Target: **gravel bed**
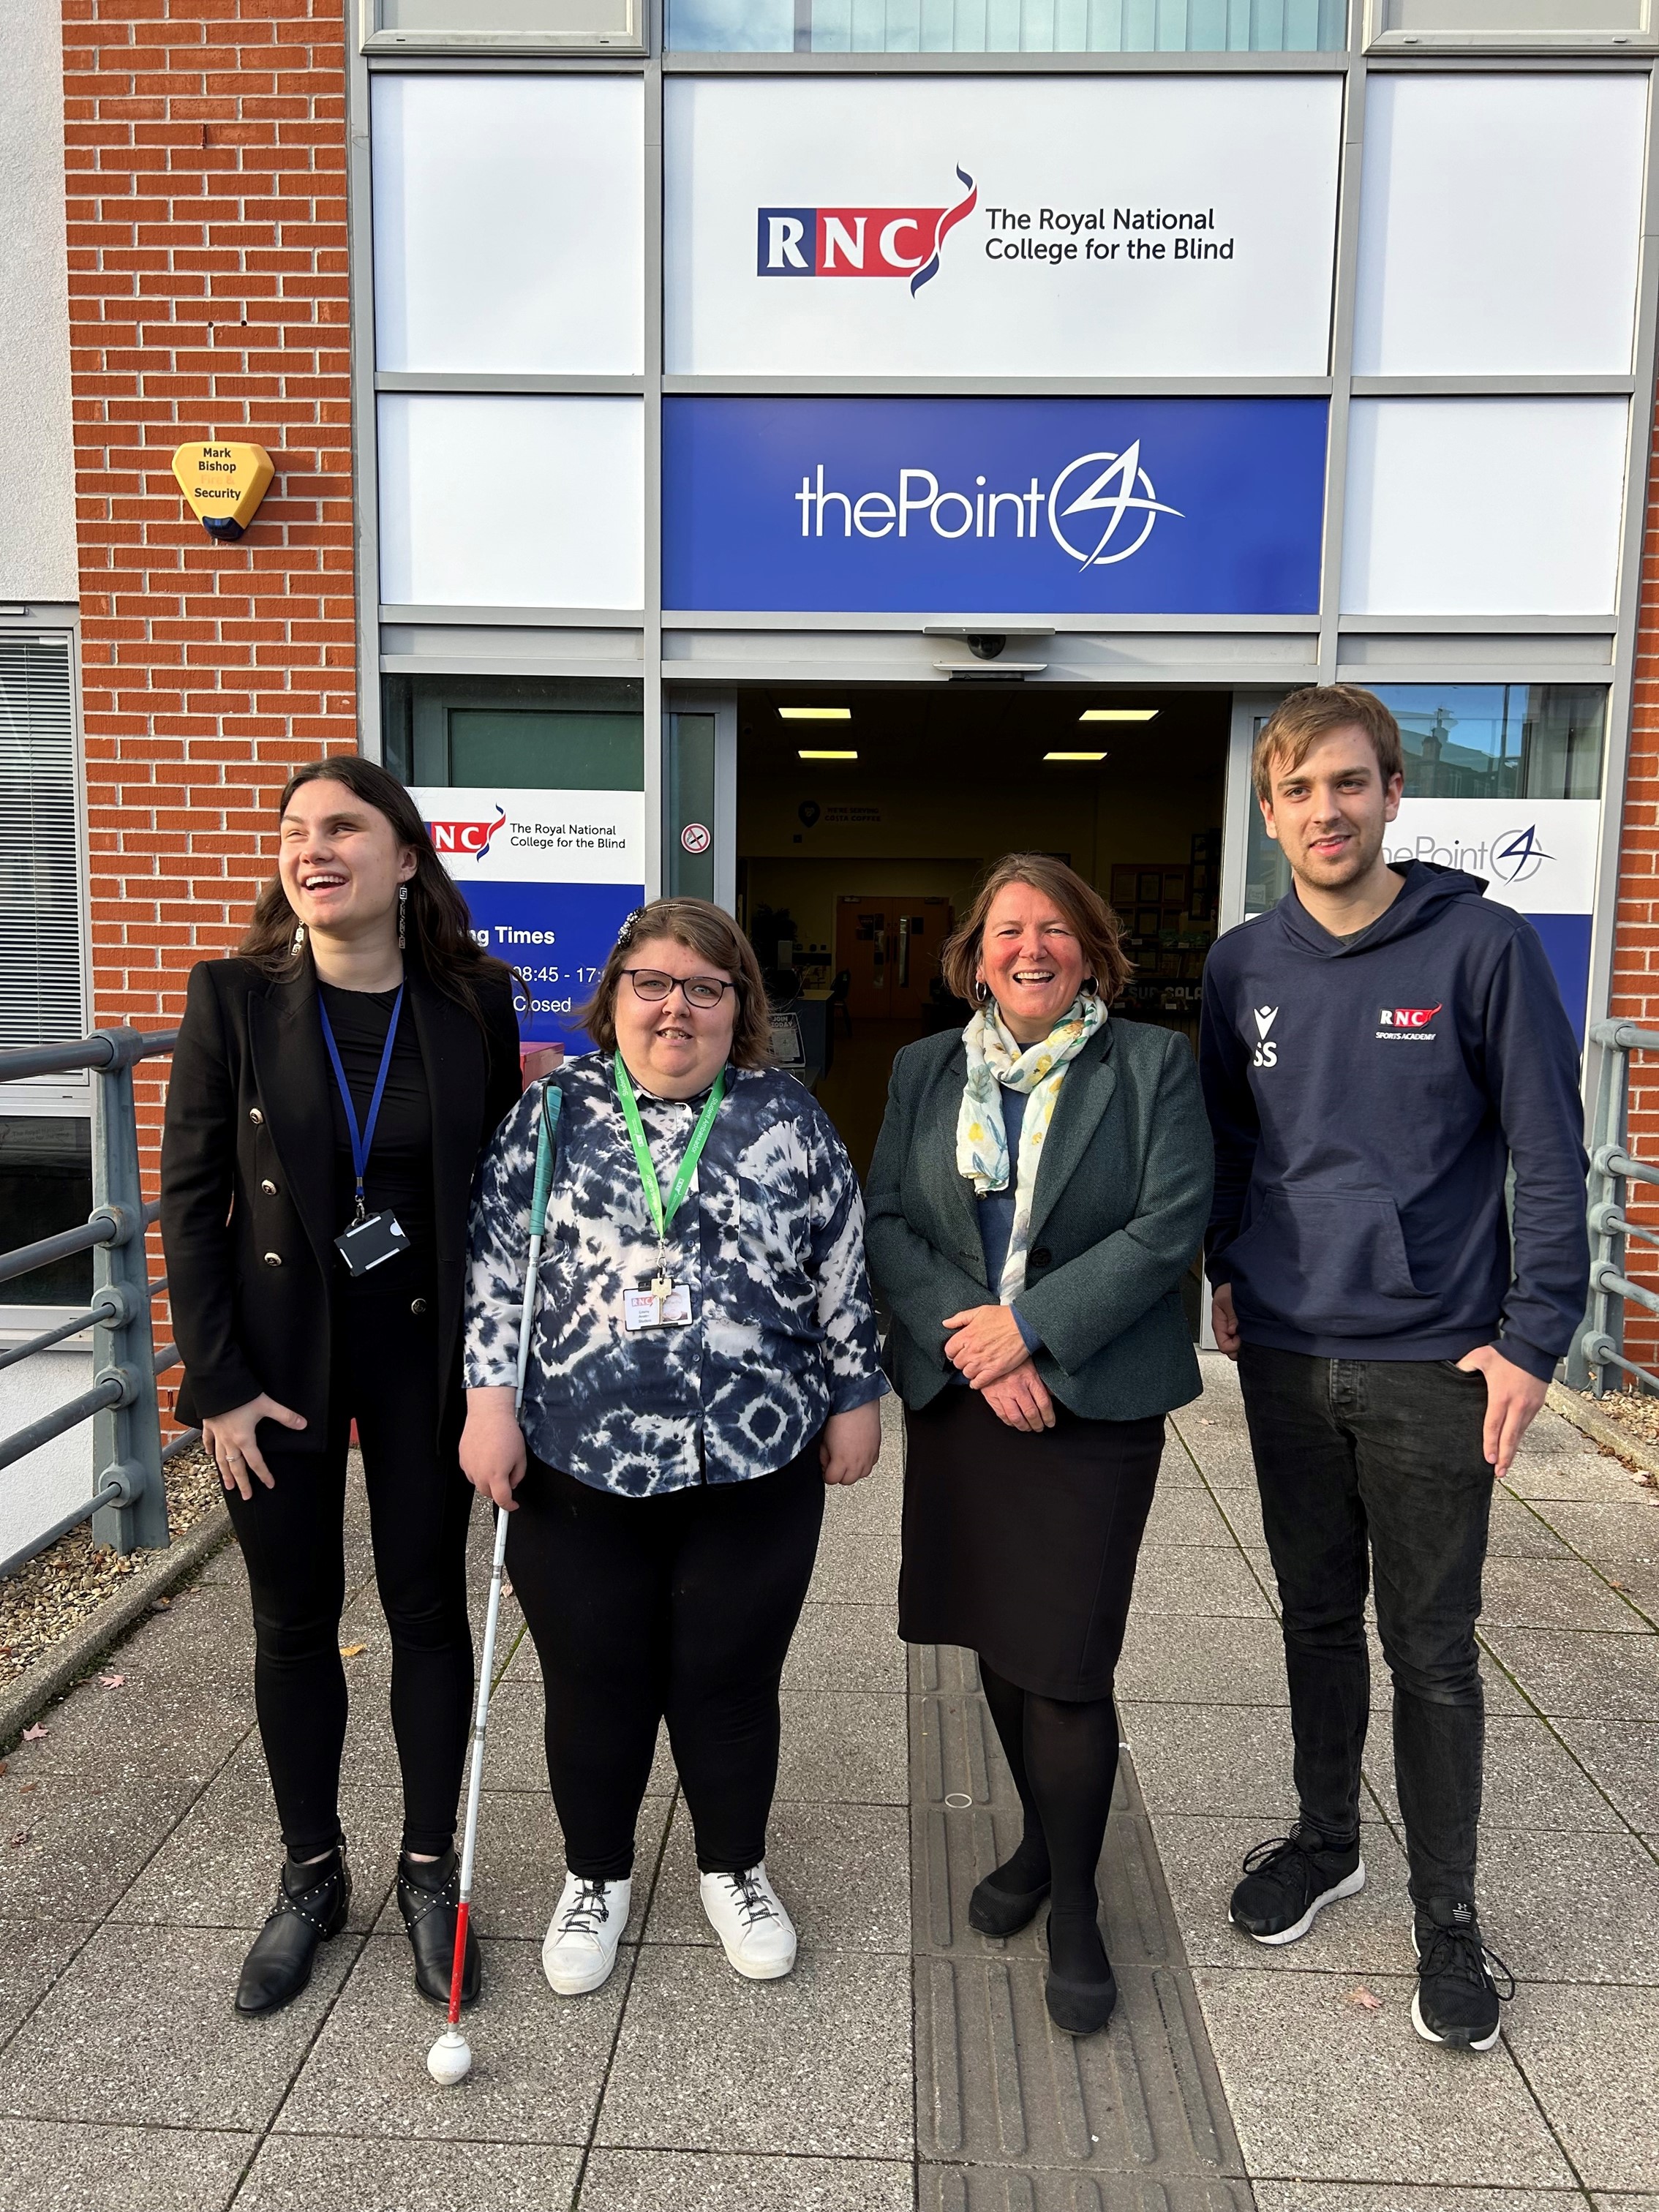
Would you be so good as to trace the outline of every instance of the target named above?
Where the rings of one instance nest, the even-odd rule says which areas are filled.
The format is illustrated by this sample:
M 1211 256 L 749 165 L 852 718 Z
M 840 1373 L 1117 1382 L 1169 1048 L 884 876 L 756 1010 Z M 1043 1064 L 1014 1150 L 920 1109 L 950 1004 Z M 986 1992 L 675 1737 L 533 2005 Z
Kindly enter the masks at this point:
M 107 1547 L 94 1545 L 88 1525 L 74 1530 L 0 1583 L 0 1687 L 15 1680 L 99 1608 L 126 1577 L 161 1554 L 142 1549 L 123 1558 Z M 175 1540 L 223 1498 L 219 1472 L 199 1445 L 176 1456 L 165 1466 L 170 1532 Z
M 1600 1399 L 1589 1390 L 1577 1394 L 1597 1412 L 1646 1442 L 1659 1444 L 1659 1395 L 1630 1390 L 1610 1390 Z

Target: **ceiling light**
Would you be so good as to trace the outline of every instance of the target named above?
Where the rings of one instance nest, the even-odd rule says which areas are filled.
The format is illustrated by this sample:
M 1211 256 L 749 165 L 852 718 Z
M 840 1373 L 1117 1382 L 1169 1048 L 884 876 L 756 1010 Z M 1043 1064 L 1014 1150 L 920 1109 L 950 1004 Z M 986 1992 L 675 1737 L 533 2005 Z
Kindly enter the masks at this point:
M 1155 718 L 1160 710 L 1154 708 L 1098 708 L 1085 710 L 1079 718 L 1081 722 L 1147 722 Z
M 860 757 L 856 750 L 839 750 L 801 749 L 798 756 L 802 761 L 856 761 Z
M 1077 763 L 1097 763 L 1108 757 L 1104 750 L 1050 750 L 1042 757 L 1045 762 Z
M 850 708 L 843 706 L 780 706 L 778 711 L 781 718 L 788 720 L 831 720 L 846 721 L 851 719 Z

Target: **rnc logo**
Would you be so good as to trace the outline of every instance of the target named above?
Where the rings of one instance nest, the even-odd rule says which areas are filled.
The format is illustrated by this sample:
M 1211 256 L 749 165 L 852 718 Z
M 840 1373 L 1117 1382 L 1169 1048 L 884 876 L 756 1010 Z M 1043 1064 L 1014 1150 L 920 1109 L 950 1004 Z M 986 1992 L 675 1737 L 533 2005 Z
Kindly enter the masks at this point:
M 1425 1030 L 1442 1008 L 1437 1005 L 1429 1008 L 1385 1008 L 1379 1010 L 1379 1025 L 1398 1029 Z
M 763 276 L 861 276 L 907 278 L 913 295 L 939 271 L 941 245 L 948 233 L 976 207 L 977 193 L 974 179 L 958 167 L 955 172 L 967 192 L 952 208 L 884 207 L 762 208 L 757 210 L 757 274 Z
M 489 823 L 470 820 L 431 820 L 426 824 L 435 851 L 440 858 L 469 856 L 481 861 L 488 852 L 492 839 L 507 819 L 506 811 L 498 803 L 495 819 Z

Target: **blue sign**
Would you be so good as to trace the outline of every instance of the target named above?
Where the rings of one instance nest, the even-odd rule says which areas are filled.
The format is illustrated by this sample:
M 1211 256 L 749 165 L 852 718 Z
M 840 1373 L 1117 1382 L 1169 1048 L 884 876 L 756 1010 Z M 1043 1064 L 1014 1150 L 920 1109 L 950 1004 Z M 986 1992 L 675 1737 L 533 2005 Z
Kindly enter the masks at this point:
M 590 1049 L 592 1041 L 574 1020 L 575 1012 L 589 1000 L 626 917 L 644 903 L 643 886 L 526 881 L 459 883 L 480 943 L 514 969 L 520 981 L 514 997 L 524 1044 L 562 1043 L 574 1051 Z
M 964 613 L 1291 615 L 1318 611 L 1326 459 L 1327 404 L 1322 398 L 813 398 L 673 396 L 663 402 L 664 604 L 683 611 Z

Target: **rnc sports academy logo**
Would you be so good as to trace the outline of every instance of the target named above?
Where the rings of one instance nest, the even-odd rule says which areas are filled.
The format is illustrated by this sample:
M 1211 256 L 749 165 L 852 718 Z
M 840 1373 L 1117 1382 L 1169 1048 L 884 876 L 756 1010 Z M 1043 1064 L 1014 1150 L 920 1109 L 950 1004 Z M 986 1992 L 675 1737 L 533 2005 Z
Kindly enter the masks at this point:
M 967 191 L 951 208 L 886 207 L 760 208 L 757 211 L 757 274 L 763 276 L 810 277 L 886 277 L 908 279 L 913 297 L 939 271 L 941 246 L 948 233 L 973 211 L 978 201 L 975 179 L 957 166 L 956 174 Z

